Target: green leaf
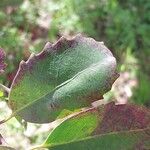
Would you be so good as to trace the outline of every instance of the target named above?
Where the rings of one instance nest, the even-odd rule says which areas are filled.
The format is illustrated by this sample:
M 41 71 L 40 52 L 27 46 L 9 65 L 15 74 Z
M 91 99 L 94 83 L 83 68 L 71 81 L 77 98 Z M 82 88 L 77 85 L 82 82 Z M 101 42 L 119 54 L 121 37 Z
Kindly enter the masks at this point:
M 99 121 L 100 118 L 99 118 L 97 109 L 93 108 L 89 109 L 79 113 L 76 114 L 78 115 L 72 116 L 66 119 L 58 126 L 51 132 L 44 144 L 44 146 L 48 145 L 52 145 L 60 143 L 64 143 L 70 141 L 72 141 L 89 136 L 94 130 L 98 125 Z
M 70 117 L 64 121 L 51 132 L 48 137 L 44 143 L 41 147 L 45 147 L 53 150 L 54 149 L 60 150 L 66 149 L 64 150 L 71 149 L 78 149 L 82 150 L 93 149 L 99 150 L 100 149 L 113 149 L 111 150 L 133 149 L 139 146 L 145 148 L 150 147 L 150 111 L 143 107 L 132 105 L 115 105 L 114 103 L 110 103 L 103 106 L 98 107 L 100 108 L 91 108 Z
M 12 108 L 13 112 L 12 116 L 18 115 L 26 121 L 36 123 L 47 123 L 53 121 L 60 113 L 63 109 L 67 109 L 72 111 L 80 108 L 90 106 L 92 102 L 98 100 L 102 98 L 103 94 L 110 90 L 113 83 L 119 75 L 116 72 L 116 61 L 111 52 L 105 47 L 103 43 L 95 41 L 96 40 L 90 38 L 86 38 L 80 35 L 78 35 L 72 39 L 68 40 L 63 37 L 59 39 L 57 43 L 53 44 L 47 43 L 43 51 L 39 54 L 35 55 L 31 55 L 27 62 L 22 61 L 20 64 L 19 69 L 13 82 L 11 86 L 11 91 L 9 95 L 9 106 Z
M 78 150 L 76 149 L 83 150 L 122 150 L 146 150 L 150 149 L 150 137 L 148 133 L 150 133 L 150 129 L 146 129 L 144 130 L 126 131 L 122 132 L 110 133 L 102 135 L 97 136 L 89 137 L 83 140 L 73 142 L 60 145 L 52 146 L 54 147 L 49 147 L 49 150 Z

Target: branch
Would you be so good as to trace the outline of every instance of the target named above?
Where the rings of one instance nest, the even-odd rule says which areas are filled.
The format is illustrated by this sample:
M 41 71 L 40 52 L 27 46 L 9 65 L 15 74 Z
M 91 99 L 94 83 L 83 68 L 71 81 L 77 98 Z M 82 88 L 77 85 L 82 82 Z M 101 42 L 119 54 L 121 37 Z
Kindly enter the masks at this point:
M 10 92 L 10 88 L 7 87 L 2 84 L 0 84 L 0 88 L 7 92 L 8 94 Z

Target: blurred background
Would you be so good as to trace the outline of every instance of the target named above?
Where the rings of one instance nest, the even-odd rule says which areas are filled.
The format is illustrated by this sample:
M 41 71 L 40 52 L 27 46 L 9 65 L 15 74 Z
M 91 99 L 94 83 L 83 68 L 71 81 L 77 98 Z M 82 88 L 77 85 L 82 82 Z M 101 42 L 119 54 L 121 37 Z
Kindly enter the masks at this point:
M 0 47 L 4 49 L 6 53 L 6 59 L 7 67 L 5 73 L 0 78 L 0 83 L 2 83 L 9 87 L 16 73 L 19 63 L 22 59 L 26 61 L 32 52 L 37 53 L 41 51 L 47 41 L 54 42 L 63 35 L 69 38 L 81 32 L 84 35 L 92 37 L 99 41 L 103 41 L 107 47 L 111 50 L 117 59 L 120 76 L 113 86 L 112 90 L 105 95 L 105 99 L 108 101 L 113 99 L 119 103 L 125 103 L 129 102 L 150 107 L 150 27 L 150 0 L 128 0 L 124 1 L 120 0 L 0 0 Z M 29 127 L 26 131 L 14 118 L 13 120 L 8 121 L 6 125 L 0 126 L 0 131 L 10 145 L 20 149 L 25 149 L 29 146 L 37 144 L 41 144 L 43 140 L 52 126 L 48 125 L 37 125 L 29 124 Z M 4 101 L 0 101 L 0 118 L 10 112 Z M 0 90 L 0 98 L 4 99 L 5 94 Z

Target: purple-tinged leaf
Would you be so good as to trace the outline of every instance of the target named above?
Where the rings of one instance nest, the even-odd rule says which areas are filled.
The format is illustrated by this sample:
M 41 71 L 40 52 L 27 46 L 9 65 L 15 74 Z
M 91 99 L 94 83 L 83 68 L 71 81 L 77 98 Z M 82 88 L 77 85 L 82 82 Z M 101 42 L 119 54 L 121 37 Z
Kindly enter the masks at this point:
M 78 35 L 72 39 L 68 40 L 63 37 L 59 39 L 57 43 L 53 44 L 47 43 L 45 47 L 41 53 L 36 55 L 31 55 L 27 62 L 21 61 L 19 69 L 13 82 L 11 87 L 11 91 L 9 95 L 9 104 L 13 111 L 12 116 L 18 115 L 26 121 L 30 122 L 39 123 L 47 123 L 53 121 L 60 113 L 64 109 L 72 110 L 88 106 L 90 106 L 92 102 L 101 99 L 106 92 L 110 90 L 113 83 L 119 75 L 116 72 L 116 60 L 113 56 L 111 52 L 100 42 L 98 42 L 91 38 L 86 38 L 80 35 Z
M 71 149 L 74 150 L 78 149 L 82 150 L 89 149 L 97 149 L 95 150 L 104 149 L 110 149 L 114 150 L 127 149 L 133 149 L 142 150 L 150 148 L 150 111 L 143 107 L 132 105 L 127 104 L 121 105 L 115 105 L 112 101 L 112 103 L 107 104 L 98 108 L 91 108 L 70 117 L 64 121 L 51 132 L 48 137 L 44 143 L 41 147 L 46 147 L 50 149 L 65 150 Z

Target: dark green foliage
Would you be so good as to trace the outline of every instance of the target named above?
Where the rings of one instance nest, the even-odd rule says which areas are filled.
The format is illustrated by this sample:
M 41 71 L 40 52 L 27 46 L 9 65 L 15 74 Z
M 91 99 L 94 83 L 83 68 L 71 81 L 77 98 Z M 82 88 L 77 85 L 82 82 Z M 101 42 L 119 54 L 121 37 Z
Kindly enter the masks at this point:
M 12 116 L 21 116 L 24 120 L 28 122 L 39 123 L 46 123 L 50 122 L 55 119 L 60 113 L 63 109 L 74 110 L 83 107 L 91 106 L 91 102 L 101 99 L 106 92 L 110 90 L 112 85 L 119 75 L 116 71 L 116 60 L 111 53 L 103 43 L 98 42 L 91 38 L 86 38 L 80 35 L 78 35 L 71 39 L 67 40 L 66 38 L 62 37 L 54 44 L 47 43 L 42 52 L 36 55 L 31 55 L 29 59 L 25 62 L 21 60 L 17 74 L 15 77 L 11 86 L 11 91 L 9 94 L 9 105 L 13 111 Z
M 122 64 L 127 63 L 126 68 L 128 68 L 128 62 L 125 62 L 124 59 L 127 54 L 127 49 L 130 49 L 132 57 L 136 57 L 138 62 L 139 72 L 144 72 L 148 77 L 150 73 L 150 69 L 149 65 L 144 64 L 150 61 L 148 57 L 150 55 L 149 50 L 150 45 L 149 38 L 150 29 L 149 25 L 150 21 L 150 0 L 129 0 L 125 1 L 109 0 L 104 1 L 100 0 L 83 0 L 57 0 L 47 1 L 43 4 L 42 0 L 36 0 L 22 1 L 24 2 L 19 1 L 18 5 L 16 5 L 17 0 L 15 0 L 14 7 L 10 2 L 9 4 L 13 8 L 8 11 L 7 6 L 0 10 L 0 18 L 1 22 L 0 27 L 0 46 L 6 51 L 7 55 L 6 62 L 8 66 L 6 73 L 1 77 L 0 76 L 0 81 L 10 85 L 10 84 L 18 66 L 19 61 L 28 57 L 30 52 L 39 52 L 44 44 L 48 41 L 55 41 L 62 35 L 71 36 L 76 34 L 80 32 L 92 37 L 98 40 L 103 40 L 107 46 L 111 49 L 117 58 L 120 67 Z M 48 18 L 44 19 L 44 24 L 49 19 L 49 25 L 45 28 L 39 24 L 39 20 L 42 18 L 42 14 L 47 14 Z M 131 69 L 134 73 L 134 64 L 130 64 Z M 150 84 L 150 76 L 145 84 Z M 139 78 L 139 75 L 136 75 L 140 83 L 142 78 Z M 150 97 L 150 95 L 146 89 L 145 93 Z M 138 97 L 138 93 L 134 96 Z
M 31 52 L 38 53 L 42 48 L 44 44 L 48 41 L 54 42 L 63 35 L 70 37 L 80 32 L 81 33 L 94 38 L 99 41 L 103 41 L 112 51 L 119 62 L 118 68 L 123 72 L 127 72 L 134 76 L 138 83 L 134 89 L 131 101 L 141 105 L 145 105 L 150 107 L 150 49 L 149 35 L 150 31 L 150 0 L 126 0 L 128 1 L 116 0 L 0 0 L 0 48 L 4 49 L 6 53 L 6 58 L 7 68 L 4 73 L 5 65 L 2 58 L 5 56 L 0 54 L 0 73 L 2 73 L 0 77 L 0 82 L 9 87 L 16 73 L 21 60 L 27 60 Z M 144 134 L 149 132 L 149 129 L 144 129 L 144 126 L 137 131 L 126 132 L 126 131 L 120 133 L 118 132 L 110 134 L 88 138 L 84 141 L 72 142 L 68 144 L 55 146 L 51 149 L 67 149 L 71 144 L 71 148 L 80 149 L 88 149 L 90 144 L 92 150 L 100 147 L 106 149 L 122 149 L 127 148 L 131 149 L 135 148 L 144 149 L 150 149 L 149 141 L 145 143 L 147 139 L 149 140 L 149 134 Z M 61 141 L 66 140 L 68 134 L 69 140 L 74 136 L 74 138 L 86 137 L 91 133 L 97 121 L 95 120 L 90 124 L 86 123 L 93 118 L 88 117 L 85 125 L 82 121 L 76 126 L 71 125 L 71 129 L 78 130 L 77 134 L 69 132 L 68 127 L 64 128 L 63 123 L 55 129 L 51 136 L 50 134 L 49 139 L 56 142 L 55 138 Z M 135 126 L 142 125 L 138 122 L 148 125 L 147 120 L 143 119 L 146 115 L 142 112 L 137 113 L 136 109 L 132 108 L 131 110 L 126 109 L 121 111 L 121 115 L 125 115 L 122 113 L 127 111 L 128 120 L 122 117 L 123 121 L 118 121 L 118 111 L 114 113 L 111 112 L 103 118 L 103 122 L 106 118 L 106 124 L 101 124 L 106 130 L 106 127 L 114 127 L 111 131 L 119 127 L 118 123 L 127 127 L 125 123 L 130 124 L 134 119 Z M 27 93 L 24 89 L 23 89 L 25 97 L 28 93 L 34 89 L 30 85 L 30 81 L 34 81 L 29 79 L 29 86 L 27 86 Z M 60 136 L 60 132 L 56 133 L 61 129 L 61 127 L 66 139 L 62 140 L 63 136 Z M 45 108 L 41 109 L 41 105 L 37 105 L 39 110 L 46 113 Z M 138 119 L 131 118 L 132 114 L 137 114 Z M 6 94 L 0 91 L 1 100 Z M 17 96 L 18 104 L 25 105 L 20 103 L 21 97 Z M 12 148 L 0 146 L 0 149 L 10 149 Z M 29 141 L 36 143 L 35 137 Z M 36 89 L 31 94 L 32 96 L 36 95 Z M 31 117 L 35 115 L 30 115 L 30 111 L 26 110 L 26 111 Z M 33 104 L 33 111 L 36 107 Z M 113 106 L 111 106 L 111 110 L 113 110 Z M 40 85 L 42 90 L 44 88 Z M 113 142 L 109 143 L 111 139 Z M 50 145 L 51 143 L 47 140 Z

